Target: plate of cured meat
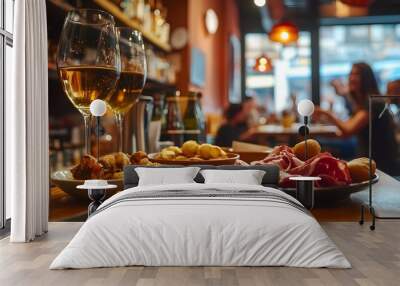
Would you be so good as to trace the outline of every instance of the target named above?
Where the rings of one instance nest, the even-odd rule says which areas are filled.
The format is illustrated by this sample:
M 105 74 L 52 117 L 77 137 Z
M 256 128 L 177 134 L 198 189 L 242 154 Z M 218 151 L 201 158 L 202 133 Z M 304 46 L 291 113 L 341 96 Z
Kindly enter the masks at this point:
M 264 165 L 273 164 L 279 166 L 280 170 L 280 178 L 279 187 L 284 191 L 290 193 L 295 193 L 295 182 L 288 178 L 298 176 L 308 176 L 319 177 L 322 179 L 316 182 L 315 189 L 316 200 L 345 199 L 352 193 L 362 190 L 369 184 L 370 172 L 370 163 L 368 158 L 358 158 L 348 162 L 335 157 L 328 152 L 323 152 L 319 143 L 316 140 L 310 139 L 307 142 L 307 155 L 306 152 L 306 145 L 304 141 L 292 147 L 284 145 L 275 147 L 264 159 L 251 162 L 251 165 Z M 380 179 L 376 172 L 376 164 L 372 160 L 371 167 L 372 182 L 375 183 Z

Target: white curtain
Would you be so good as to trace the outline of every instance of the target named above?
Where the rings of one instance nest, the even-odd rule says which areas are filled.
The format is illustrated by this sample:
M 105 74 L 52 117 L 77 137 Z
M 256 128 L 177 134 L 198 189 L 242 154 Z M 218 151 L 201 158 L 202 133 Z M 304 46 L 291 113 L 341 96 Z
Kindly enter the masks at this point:
M 6 98 L 6 187 L 11 189 L 11 233 L 10 242 L 28 242 L 48 231 L 48 195 L 49 181 L 48 158 L 48 90 L 47 31 L 45 0 L 16 0 L 15 4 L 14 31 L 14 51 L 13 92 L 12 96 Z

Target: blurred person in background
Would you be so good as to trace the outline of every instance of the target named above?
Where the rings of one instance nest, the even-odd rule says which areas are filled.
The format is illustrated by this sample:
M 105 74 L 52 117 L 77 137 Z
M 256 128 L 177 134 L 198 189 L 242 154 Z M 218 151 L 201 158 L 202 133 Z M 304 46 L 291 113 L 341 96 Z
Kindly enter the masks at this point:
M 298 118 L 297 105 L 298 101 L 298 97 L 296 93 L 291 93 L 290 96 L 291 107 L 290 108 L 292 115 L 295 116 L 295 119 L 297 122 Z
M 215 141 L 215 145 L 223 147 L 232 147 L 232 142 L 236 140 L 241 141 L 246 141 L 250 140 L 253 136 L 254 132 L 254 128 L 249 128 L 248 121 L 248 110 L 244 104 L 230 104 L 230 105 L 225 112 L 225 121 L 223 125 L 219 129 L 216 136 Z
M 335 79 L 330 82 L 330 84 L 333 88 L 335 90 L 335 94 L 343 98 L 344 100 L 345 107 L 349 115 L 353 115 L 353 108 L 354 102 L 352 98 L 349 86 L 345 84 L 339 79 Z M 333 106 L 330 108 L 332 111 L 333 107 Z M 331 104 L 333 105 L 333 103 L 329 103 Z
M 396 96 L 396 98 L 392 98 L 388 99 L 388 103 L 390 106 L 390 111 L 392 112 L 396 122 L 398 131 L 400 128 L 400 78 L 399 80 L 395 80 L 391 81 L 387 84 L 387 90 L 386 95 L 391 96 Z
M 397 105 L 398 109 L 400 106 L 400 79 L 396 80 L 395 80 L 388 82 L 387 86 L 387 90 L 386 94 L 389 96 L 399 96 L 399 98 L 394 99 L 393 98 L 391 102 Z
M 349 77 L 349 94 L 352 102 L 352 114 L 350 118 L 344 121 L 340 119 L 333 113 L 317 107 L 314 114 L 315 119 L 324 118 L 329 122 L 337 126 L 341 133 L 341 137 L 346 137 L 357 136 L 358 142 L 358 156 L 369 157 L 369 115 L 372 116 L 373 129 L 372 144 L 372 157 L 377 163 L 379 169 L 386 171 L 392 171 L 396 164 L 395 159 L 397 155 L 397 143 L 395 139 L 395 125 L 393 117 L 389 111 L 385 109 L 385 101 L 377 102 L 373 102 L 371 115 L 369 113 L 369 96 L 374 95 L 380 95 L 376 79 L 372 69 L 368 64 L 361 62 L 353 64 Z
M 258 104 L 254 96 L 246 96 L 243 101 L 242 106 L 244 115 L 245 114 L 247 114 L 248 120 L 248 127 L 254 127 L 259 125 L 260 119 L 260 113 L 258 109 Z

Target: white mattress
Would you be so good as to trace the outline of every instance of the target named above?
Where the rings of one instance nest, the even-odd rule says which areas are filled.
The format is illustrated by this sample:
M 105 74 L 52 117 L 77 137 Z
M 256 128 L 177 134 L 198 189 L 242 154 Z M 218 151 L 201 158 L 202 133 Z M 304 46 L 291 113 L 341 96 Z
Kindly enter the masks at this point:
M 72 240 L 51 264 L 50 269 L 108 267 L 135 265 L 156 266 L 277 266 L 351 268 L 350 264 L 342 253 L 330 239 L 318 223 L 310 214 L 288 204 L 254 198 L 237 198 L 233 197 L 219 198 L 208 197 L 156 198 L 115 202 L 136 192 L 175 190 L 203 190 L 213 188 L 220 190 L 260 190 L 281 196 L 298 203 L 295 199 L 278 190 L 260 186 L 221 184 L 187 184 L 144 187 L 138 187 L 126 190 L 112 197 L 102 204 L 103 210 L 89 218 Z

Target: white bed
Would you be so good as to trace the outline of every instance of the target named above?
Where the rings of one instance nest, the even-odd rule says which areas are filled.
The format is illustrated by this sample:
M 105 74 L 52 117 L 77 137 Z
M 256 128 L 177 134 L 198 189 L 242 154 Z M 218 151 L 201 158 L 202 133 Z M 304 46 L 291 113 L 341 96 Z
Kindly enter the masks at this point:
M 89 218 L 73 239 L 51 264 L 50 269 L 108 267 L 135 265 L 156 266 L 277 266 L 351 268 L 350 264 L 342 253 L 330 239 L 315 219 L 306 211 L 299 206 L 299 202 L 279 190 L 262 186 L 229 184 L 201 184 L 193 183 L 189 184 L 137 187 L 128 189 L 114 196 L 103 203 L 96 214 Z M 194 193 L 203 194 L 200 196 L 190 196 Z M 166 193 L 176 193 L 171 196 L 165 196 Z

